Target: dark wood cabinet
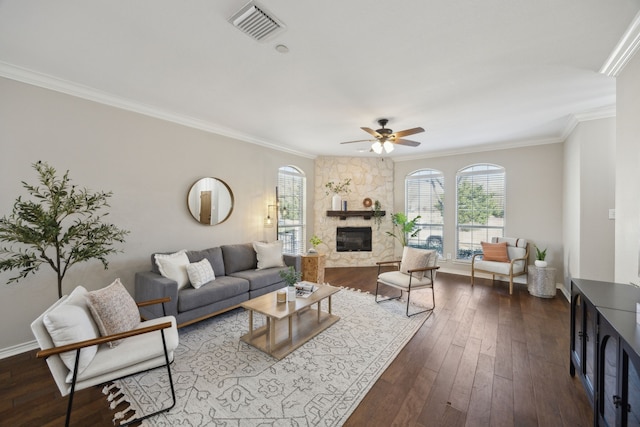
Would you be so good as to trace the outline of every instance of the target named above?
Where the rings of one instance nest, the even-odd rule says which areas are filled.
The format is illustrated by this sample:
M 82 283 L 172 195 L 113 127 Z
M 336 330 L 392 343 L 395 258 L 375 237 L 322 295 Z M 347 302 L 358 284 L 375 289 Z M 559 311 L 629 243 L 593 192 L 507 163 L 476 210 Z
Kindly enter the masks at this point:
M 597 412 L 599 425 L 606 426 L 640 426 L 640 420 L 640 339 L 635 312 L 605 308 L 598 309 L 600 333 L 599 368 L 597 403 Z
M 594 407 L 594 426 L 640 426 L 640 326 L 636 322 L 636 302 L 640 302 L 640 289 L 629 285 L 578 279 L 572 279 L 570 363 L 570 372 L 572 376 L 577 372 Z
M 572 315 L 571 356 L 571 363 L 570 367 L 572 376 L 577 371 L 582 381 L 592 406 L 594 404 L 596 379 L 595 374 L 597 336 L 596 331 L 596 310 L 593 304 L 580 290 L 573 286 L 572 291 L 572 302 L 571 311 Z

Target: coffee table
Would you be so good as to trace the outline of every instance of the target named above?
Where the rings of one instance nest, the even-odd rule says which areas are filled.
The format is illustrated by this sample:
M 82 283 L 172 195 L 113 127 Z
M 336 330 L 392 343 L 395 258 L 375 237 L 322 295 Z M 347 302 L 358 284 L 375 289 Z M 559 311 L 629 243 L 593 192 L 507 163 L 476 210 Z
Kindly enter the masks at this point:
M 239 339 L 278 359 L 281 359 L 341 319 L 331 312 L 331 296 L 341 290 L 339 288 L 328 285 L 315 285 L 319 288 L 306 298 L 297 297 L 295 301 L 281 303 L 277 302 L 277 291 L 252 299 L 241 304 L 242 307 L 249 311 L 249 332 Z M 266 325 L 253 329 L 253 317 L 255 311 L 266 316 Z M 322 302 L 327 299 L 327 311 L 323 312 L 321 308 Z M 287 322 L 280 321 L 287 318 Z M 314 310 L 313 305 L 318 305 Z

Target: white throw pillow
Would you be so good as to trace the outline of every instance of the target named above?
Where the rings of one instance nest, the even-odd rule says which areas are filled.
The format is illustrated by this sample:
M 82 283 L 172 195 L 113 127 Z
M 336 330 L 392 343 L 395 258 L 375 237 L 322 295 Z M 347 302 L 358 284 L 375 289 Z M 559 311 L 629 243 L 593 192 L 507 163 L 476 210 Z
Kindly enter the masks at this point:
M 189 283 L 188 275 L 186 269 L 187 265 L 190 263 L 185 250 L 182 250 L 175 253 L 166 255 L 162 254 L 155 254 L 155 260 L 161 275 L 177 282 L 178 286 L 178 289 L 181 289 Z
M 278 240 L 271 243 L 257 242 L 252 243 L 257 255 L 257 269 L 264 269 L 274 267 L 284 267 L 285 265 L 283 257 L 283 242 Z
M 89 311 L 86 300 L 87 290 L 81 286 L 77 286 L 69 296 L 66 301 L 45 315 L 43 319 L 43 323 L 56 347 L 67 345 L 99 337 L 99 331 Z M 98 345 L 81 349 L 78 367 L 78 374 L 82 373 L 91 362 L 96 354 Z M 76 350 L 59 354 L 61 359 L 70 372 L 68 380 L 72 378 L 76 355 Z
M 407 274 L 409 270 L 424 268 L 428 266 L 429 259 L 432 253 L 432 251 L 405 246 L 403 252 L 402 260 L 400 268 L 400 272 Z M 413 273 L 413 276 L 419 279 L 422 279 L 424 275 L 424 271 Z
M 140 315 L 137 305 L 134 300 L 120 281 L 120 279 L 117 279 L 107 287 L 87 293 L 87 299 L 90 310 L 102 336 L 106 336 L 129 331 L 134 329 L 140 325 Z M 108 342 L 110 347 L 114 347 L 119 344 L 120 340 Z
M 198 290 L 202 285 L 216 279 L 210 262 L 205 258 L 198 262 L 189 264 L 186 268 L 187 270 L 188 276 L 192 286 Z

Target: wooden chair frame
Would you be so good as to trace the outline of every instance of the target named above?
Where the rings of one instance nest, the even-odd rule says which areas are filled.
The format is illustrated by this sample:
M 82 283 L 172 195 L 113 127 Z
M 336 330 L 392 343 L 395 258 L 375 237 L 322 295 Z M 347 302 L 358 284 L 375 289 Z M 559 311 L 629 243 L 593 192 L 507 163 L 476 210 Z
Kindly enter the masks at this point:
M 513 278 L 518 276 L 523 275 L 528 273 L 529 243 L 527 243 L 526 248 L 526 252 L 523 257 L 517 258 L 510 260 L 510 264 L 508 276 L 509 278 L 509 294 L 512 295 L 513 291 Z M 471 286 L 474 287 L 475 272 L 487 273 L 492 275 L 492 282 L 495 282 L 495 276 L 501 274 L 488 270 L 480 269 L 475 267 L 476 257 L 484 255 L 481 253 L 473 255 L 471 265 Z M 518 273 L 514 273 L 514 264 L 519 261 L 524 261 L 524 267 L 523 271 Z
M 381 300 L 378 300 L 378 293 L 381 282 L 377 279 L 376 281 L 375 302 L 378 303 L 393 300 L 397 300 L 402 297 L 403 291 L 407 291 L 407 300 L 406 313 L 407 317 L 433 310 L 435 307 L 434 280 L 433 273 L 441 267 L 439 266 L 433 266 L 416 269 L 408 270 L 409 278 L 409 283 L 408 288 L 394 286 L 387 283 L 382 282 L 383 285 L 400 289 L 400 294 L 399 296 Z M 409 310 L 411 287 L 413 278 L 413 274 L 418 272 L 422 272 L 426 273 L 429 272 L 431 281 L 430 287 L 432 291 L 432 298 L 433 306 L 432 308 L 419 311 L 409 314 Z M 376 263 L 378 267 L 378 277 L 379 277 L 382 266 L 396 264 L 399 271 L 401 260 L 396 260 L 394 261 L 381 261 Z M 422 289 L 428 286 L 421 286 L 413 290 Z
M 74 373 L 72 379 L 67 408 L 65 423 L 65 427 L 69 426 L 71 412 L 77 377 L 80 354 L 80 351 L 85 348 L 139 335 L 156 331 L 160 331 L 162 337 L 165 360 L 172 397 L 172 403 L 169 407 L 163 408 L 157 411 L 129 421 L 120 425 L 127 426 L 133 424 L 156 415 L 160 413 L 168 411 L 174 407 L 176 403 L 176 396 L 171 371 L 164 330 L 173 326 L 170 321 L 159 324 L 129 331 L 97 338 L 78 342 L 73 344 L 41 350 L 36 353 L 37 358 L 41 358 L 45 359 L 51 356 L 74 350 L 76 354 L 74 365 Z M 171 297 L 166 297 L 153 300 L 137 303 L 138 307 L 161 303 L 163 304 L 163 313 L 165 311 L 164 303 L 169 302 Z M 135 374 L 124 376 L 127 377 Z M 116 380 L 121 378 L 113 378 Z

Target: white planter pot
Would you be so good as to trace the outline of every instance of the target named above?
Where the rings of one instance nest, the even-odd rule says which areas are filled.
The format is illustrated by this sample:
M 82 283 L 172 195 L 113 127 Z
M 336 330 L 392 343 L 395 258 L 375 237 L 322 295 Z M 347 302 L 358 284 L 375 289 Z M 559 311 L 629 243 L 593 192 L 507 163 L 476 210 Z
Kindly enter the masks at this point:
M 539 260 L 535 260 L 535 266 L 543 268 L 548 266 L 546 261 Z
M 342 210 L 342 202 L 341 198 L 338 194 L 334 194 L 332 198 L 332 210 L 334 211 L 338 211 Z

